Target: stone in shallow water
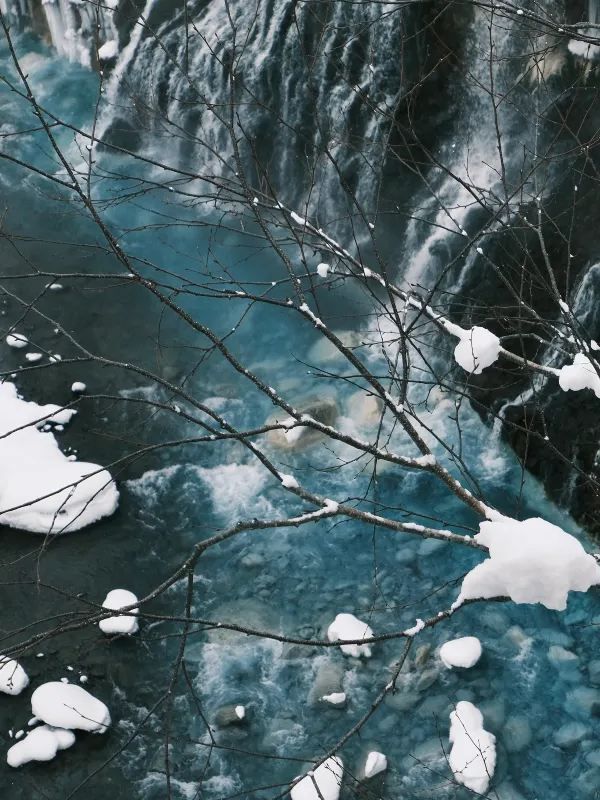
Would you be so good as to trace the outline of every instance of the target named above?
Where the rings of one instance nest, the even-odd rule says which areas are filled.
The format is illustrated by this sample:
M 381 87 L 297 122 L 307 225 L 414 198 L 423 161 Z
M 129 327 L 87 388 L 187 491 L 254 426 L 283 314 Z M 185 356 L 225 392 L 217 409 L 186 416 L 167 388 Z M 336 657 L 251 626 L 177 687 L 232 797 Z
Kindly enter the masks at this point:
M 600 749 L 595 749 L 587 753 L 585 757 L 587 762 L 591 765 L 595 767 L 600 767 Z
M 587 735 L 589 728 L 582 723 L 578 722 L 569 722 L 561 726 L 554 734 L 554 742 L 560 747 L 565 749 L 573 747 Z
M 532 735 L 531 728 L 528 719 L 523 715 L 512 715 L 507 720 L 503 730 L 503 734 L 504 746 L 508 752 L 519 752 L 527 748 L 531 741 Z
M 234 704 L 221 707 L 215 714 L 215 724 L 221 728 L 236 725 L 244 724 L 246 721 L 246 709 L 242 704 L 232 705 Z
M 600 690 L 590 687 L 580 686 L 568 692 L 566 697 L 568 706 L 574 707 L 579 710 L 584 712 L 585 715 L 596 714 L 600 708 Z
M 555 663 L 572 663 L 578 660 L 578 656 L 571 651 L 566 649 L 560 645 L 551 645 L 548 651 L 548 658 Z
M 588 670 L 590 683 L 596 686 L 600 685 L 600 659 L 596 659 L 588 662 Z
M 309 693 L 308 700 L 311 704 L 321 703 L 323 697 L 343 693 L 343 686 L 344 670 L 342 665 L 328 659 L 323 661 L 316 667 L 314 681 Z

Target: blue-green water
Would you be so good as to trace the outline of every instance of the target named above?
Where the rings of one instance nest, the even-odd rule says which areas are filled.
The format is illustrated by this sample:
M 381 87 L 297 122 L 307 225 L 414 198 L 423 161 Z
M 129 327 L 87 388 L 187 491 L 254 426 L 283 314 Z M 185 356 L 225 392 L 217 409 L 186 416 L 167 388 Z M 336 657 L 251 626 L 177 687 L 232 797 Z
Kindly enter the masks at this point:
M 385 751 L 391 764 L 378 795 L 393 798 L 469 796 L 452 784 L 442 748 L 447 748 L 448 714 L 456 700 L 476 702 L 498 741 L 498 766 L 490 795 L 505 800 L 595 797 L 600 786 L 599 712 L 600 656 L 594 622 L 600 619 L 596 593 L 572 597 L 566 613 L 509 604 L 474 605 L 416 640 L 433 648 L 429 661 L 404 671 L 399 690 L 342 750 L 349 777 L 344 792 L 353 797 L 352 781 L 369 749 Z M 377 645 L 369 662 L 345 659 L 339 651 L 294 647 L 213 630 L 194 633 L 185 655 L 189 685 L 178 683 L 171 738 L 174 798 L 276 797 L 302 768 L 302 760 L 320 756 L 351 726 L 385 684 L 402 647 L 393 641 Z M 55 541 L 40 555 L 36 538 L 3 530 L 3 629 L 6 634 L 34 620 L 72 609 L 74 601 L 51 587 L 99 601 L 118 584 L 143 595 L 170 573 L 198 540 L 241 518 L 292 513 L 296 509 L 279 485 L 237 443 L 167 448 L 140 462 L 114 465 L 122 495 L 120 512 L 90 529 Z M 336 614 L 347 610 L 368 621 L 377 633 L 399 630 L 448 607 L 457 594 L 457 580 L 480 556 L 445 544 L 377 530 L 352 521 L 322 522 L 301 528 L 245 533 L 210 551 L 199 562 L 194 613 L 199 617 L 307 638 L 320 638 Z M 113 280 L 62 280 L 66 288 L 43 299 L 40 307 L 97 353 L 144 366 L 179 384 L 241 427 L 262 423 L 274 411 L 269 402 L 213 353 L 205 355 L 206 341 L 168 316 L 150 296 L 118 279 L 122 270 L 102 248 L 98 233 L 72 201 L 55 202 L 55 188 L 4 163 L 0 172 L 6 229 L 17 239 L 0 241 L 1 272 L 16 275 L 32 264 L 44 270 L 115 273 Z M 0 766 L 0 784 L 7 798 L 65 798 L 114 754 L 118 754 L 75 794 L 92 798 L 165 798 L 163 719 L 154 714 L 127 743 L 167 687 L 178 644 L 177 626 L 145 620 L 134 640 L 109 642 L 92 629 L 40 645 L 22 659 L 35 683 L 81 673 L 89 675 L 89 689 L 109 704 L 115 724 L 104 737 L 81 736 L 75 746 L 48 765 L 30 765 L 16 772 Z M 142 445 L 198 433 L 176 414 L 151 412 L 126 398 L 168 399 L 168 392 L 123 371 L 84 364 L 61 364 L 18 374 L 23 358 L 3 346 L 2 359 L 27 397 L 68 403 L 73 379 L 85 380 L 91 393 L 61 443 L 108 465 Z M 155 226 L 178 202 L 162 190 L 108 207 L 105 214 L 127 252 L 172 271 L 179 279 L 229 269 L 242 280 L 277 281 L 281 266 L 262 242 L 240 231 L 218 231 L 200 208 L 187 211 L 188 226 Z M 349 404 L 351 392 L 333 380 L 317 376 L 307 362 L 335 371 L 311 324 L 275 309 L 187 296 L 183 301 L 195 316 L 222 334 L 236 326 L 230 345 L 243 362 L 299 403 L 329 396 L 339 407 L 341 427 L 362 429 Z M 429 476 L 383 469 L 371 487 L 369 464 L 341 462 L 350 452 L 318 444 L 300 453 L 279 449 L 265 445 L 279 466 L 322 494 L 340 499 L 362 497 L 393 507 L 391 515 L 470 529 L 477 521 Z M 549 504 L 530 477 L 521 492 L 521 467 L 464 403 L 460 411 L 462 450 L 489 502 L 515 516 L 540 515 L 578 533 L 574 523 Z M 89 121 L 96 84 L 95 75 L 58 60 L 24 37 L 28 73 L 43 102 L 78 125 Z M 373 321 L 367 299 L 348 290 L 322 293 L 319 312 L 336 329 L 367 332 Z M 442 641 L 464 633 L 480 637 L 485 655 L 474 669 L 461 673 L 442 670 L 434 649 Z M 447 439 L 458 443 L 454 402 L 435 390 L 419 406 L 424 420 Z M 317 672 L 339 665 L 350 704 L 342 711 L 311 702 Z M 228 703 L 244 703 L 249 714 L 246 726 L 215 733 L 218 748 L 210 748 L 204 720 Z M 53 325 L 29 314 L 20 327 L 33 341 L 66 357 L 74 351 Z M 9 748 L 8 730 L 27 727 L 28 692 L 0 702 L 0 730 Z M 4 140 L 3 150 L 51 169 L 47 146 L 39 135 Z M 184 586 L 177 584 L 145 611 L 179 616 L 184 610 Z M 2 125 L 23 125 L 23 106 L 2 89 Z M 5 280 L 7 288 L 29 299 L 46 280 L 25 282 Z M 17 301 L 7 297 L 3 308 L 10 323 L 21 314 Z M 63 130 L 60 141 L 73 157 L 76 152 L 72 135 Z M 97 190 L 109 199 L 116 185 L 107 178 Z M 105 155 L 103 165 L 121 170 L 124 164 Z M 561 662 L 559 646 L 574 654 Z M 43 586 L 30 585 L 38 569 Z M 397 450 L 408 445 L 396 434 Z

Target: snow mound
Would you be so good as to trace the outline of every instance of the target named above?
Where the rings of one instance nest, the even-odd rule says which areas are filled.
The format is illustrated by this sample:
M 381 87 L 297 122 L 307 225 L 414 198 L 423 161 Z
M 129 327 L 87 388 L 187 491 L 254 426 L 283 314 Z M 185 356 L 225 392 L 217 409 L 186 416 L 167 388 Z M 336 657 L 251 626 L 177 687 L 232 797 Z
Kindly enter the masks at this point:
M 7 764 L 12 767 L 18 767 L 31 761 L 50 761 L 55 757 L 58 751 L 71 747 L 75 741 L 75 735 L 69 730 L 44 725 L 33 730 L 23 739 L 11 747 L 7 753 Z
M 25 348 L 28 344 L 28 339 L 22 334 L 12 333 L 7 335 L 5 340 L 7 345 L 13 348 L 18 349 Z
M 439 652 L 440 657 L 445 666 L 449 669 L 454 667 L 469 668 L 475 665 L 480 659 L 482 652 L 482 647 L 478 638 L 469 636 L 449 641 L 443 644 Z
M 478 708 L 468 701 L 460 701 L 450 715 L 450 728 L 449 739 L 452 746 L 448 761 L 457 782 L 464 785 L 475 793 L 485 794 L 495 770 L 496 760 L 495 736 L 483 728 L 483 717 Z
M 530 518 L 522 521 L 500 516 L 497 520 L 482 522 L 475 540 L 489 548 L 490 557 L 472 569 L 464 578 L 459 596 L 453 607 L 459 607 L 464 600 L 508 595 L 515 603 L 540 603 L 550 609 L 565 610 L 569 591 L 586 591 L 593 585 L 600 583 L 600 567 L 592 555 L 587 554 L 578 540 L 560 528 L 540 518 Z
M 454 351 L 454 357 L 456 361 L 465 371 L 475 374 L 480 374 L 482 370 L 490 366 L 497 361 L 501 347 L 499 338 L 487 329 L 479 326 L 475 326 L 469 330 L 462 332 L 459 342 Z
M 589 358 L 582 353 L 577 353 L 574 358 L 573 364 L 563 366 L 560 371 L 558 380 L 561 389 L 568 392 L 569 390 L 578 391 L 588 388 L 595 392 L 596 398 L 600 398 L 600 378 L 597 373 Z
M 107 706 L 80 686 L 56 681 L 43 684 L 34 691 L 31 698 L 32 713 L 44 722 L 53 727 L 71 729 L 80 729 L 97 733 L 104 733 L 111 723 L 110 713 Z
M 126 634 L 130 635 L 137 632 L 139 628 L 138 621 L 135 616 L 114 616 L 99 621 L 99 627 L 102 632 L 106 634 Z M 111 610 L 119 610 L 137 603 L 138 599 L 136 595 L 130 591 L 122 589 L 114 589 L 108 593 L 102 604 L 103 608 Z M 138 609 L 136 608 L 127 613 L 137 615 Z
M 338 641 L 367 639 L 373 637 L 373 631 L 367 624 L 361 621 L 351 614 L 347 613 L 340 613 L 330 625 L 327 632 L 327 637 L 330 642 Z M 371 646 L 367 644 L 363 645 L 353 644 L 339 646 L 341 650 L 344 654 L 358 658 L 362 656 L 367 658 L 371 656 Z
M 368 755 L 364 770 L 365 777 L 370 778 L 386 770 L 388 765 L 387 759 L 385 755 L 376 751 L 371 751 Z
M 0 691 L 9 695 L 18 695 L 29 685 L 29 677 L 25 671 L 16 660 L 10 659 L 0 655 Z
M 49 422 L 62 425 L 67 424 L 76 412 L 53 404 L 40 405 L 22 400 L 13 383 L 2 383 L 0 387 L 0 523 L 32 532 L 46 534 L 80 529 L 115 511 L 118 504 L 118 492 L 109 472 L 95 464 L 70 461 L 61 451 L 52 433 L 38 430 Z
M 292 800 L 338 800 L 340 794 L 343 772 L 343 763 L 341 758 L 334 756 L 325 761 L 313 771 L 310 772 L 292 788 L 290 793 Z

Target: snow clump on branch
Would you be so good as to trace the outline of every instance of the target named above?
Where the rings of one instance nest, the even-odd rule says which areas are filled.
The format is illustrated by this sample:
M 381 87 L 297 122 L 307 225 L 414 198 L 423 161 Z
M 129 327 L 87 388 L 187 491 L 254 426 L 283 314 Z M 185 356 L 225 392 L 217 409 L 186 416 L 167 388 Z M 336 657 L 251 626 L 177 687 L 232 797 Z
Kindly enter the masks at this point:
M 587 388 L 593 390 L 597 398 L 600 398 L 600 378 L 594 366 L 588 357 L 582 353 L 576 353 L 572 365 L 566 365 L 561 368 L 559 375 L 559 383 L 560 387 L 563 391 L 567 391 L 571 390 L 576 391 Z
M 490 557 L 473 568 L 464 578 L 459 596 L 452 607 L 457 608 L 466 600 L 507 596 L 517 603 L 539 603 L 550 609 L 561 611 L 565 609 L 569 591 L 586 591 L 593 585 L 600 583 L 600 567 L 595 558 L 587 553 L 577 539 L 560 528 L 540 518 L 530 518 L 522 521 L 500 516 L 496 519 L 480 523 L 480 533 L 474 537 L 477 542 L 488 547 Z
M 501 346 L 499 338 L 489 330 L 479 326 L 475 326 L 469 330 L 457 329 L 461 331 L 459 335 L 460 340 L 454 351 L 454 357 L 456 361 L 465 371 L 475 374 L 480 374 L 483 370 L 496 362 L 499 356 Z

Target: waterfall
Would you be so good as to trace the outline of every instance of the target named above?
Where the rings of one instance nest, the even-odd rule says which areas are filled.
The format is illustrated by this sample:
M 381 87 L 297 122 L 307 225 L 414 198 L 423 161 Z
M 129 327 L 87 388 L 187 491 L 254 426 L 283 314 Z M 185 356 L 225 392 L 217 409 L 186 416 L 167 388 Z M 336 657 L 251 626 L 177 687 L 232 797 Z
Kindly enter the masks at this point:
M 99 136 L 129 147 L 133 130 L 136 147 L 141 140 L 158 151 L 162 160 L 175 165 L 188 164 L 202 174 L 233 177 L 238 170 L 232 146 L 231 130 L 239 137 L 245 166 L 260 161 L 261 169 L 249 174 L 251 182 L 262 182 L 265 192 L 272 188 L 285 202 L 310 208 L 312 214 L 331 218 L 343 208 L 346 191 L 357 196 L 369 215 L 374 210 L 393 112 L 418 59 L 415 42 L 402 47 L 413 13 L 394 5 L 336 3 L 299 4 L 291 0 L 260 0 L 256 3 L 195 0 L 165 15 L 165 0 L 147 3 L 114 69 L 105 96 L 106 102 L 99 126 Z M 232 97 L 237 107 L 232 130 L 228 118 Z M 235 79 L 230 81 L 230 66 L 234 61 Z
M 86 67 L 91 67 L 97 60 L 97 51 L 104 43 L 118 38 L 118 34 L 113 18 L 117 0 L 109 0 L 105 3 L 93 4 L 82 0 L 26 0 L 0 0 L 0 9 L 17 28 L 30 27 L 39 35 L 48 39 L 57 53 L 73 62 L 77 62 Z

